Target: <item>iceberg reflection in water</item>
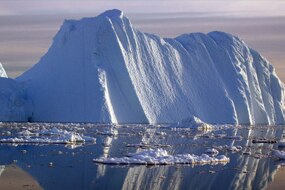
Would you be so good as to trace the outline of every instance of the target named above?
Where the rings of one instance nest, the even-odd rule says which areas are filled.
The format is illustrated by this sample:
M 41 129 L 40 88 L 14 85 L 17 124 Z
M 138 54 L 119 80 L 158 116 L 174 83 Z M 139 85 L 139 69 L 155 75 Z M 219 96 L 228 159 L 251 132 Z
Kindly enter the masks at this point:
M 282 161 L 274 156 L 273 150 L 282 150 L 278 143 L 282 138 L 284 127 L 280 126 L 265 127 L 219 126 L 210 131 L 206 131 L 184 128 L 175 128 L 164 125 L 116 125 L 71 124 L 19 123 L 2 123 L 0 130 L 0 139 L 16 137 L 20 134 L 35 135 L 41 131 L 51 129 L 57 129 L 96 139 L 96 141 L 80 143 L 56 144 L 34 143 L 2 143 L 0 147 L 0 165 L 6 165 L 15 164 L 33 177 L 45 189 L 245 189 L 249 188 L 260 189 L 265 189 L 273 179 L 277 169 L 282 165 Z M 201 155 L 207 154 L 211 157 L 222 155 L 229 158 L 230 162 L 224 163 L 187 164 L 157 165 L 152 166 L 142 165 L 113 165 L 94 163 L 94 159 L 120 158 L 147 150 L 160 150 L 162 156 L 185 154 Z M 41 138 L 40 133 L 36 138 Z

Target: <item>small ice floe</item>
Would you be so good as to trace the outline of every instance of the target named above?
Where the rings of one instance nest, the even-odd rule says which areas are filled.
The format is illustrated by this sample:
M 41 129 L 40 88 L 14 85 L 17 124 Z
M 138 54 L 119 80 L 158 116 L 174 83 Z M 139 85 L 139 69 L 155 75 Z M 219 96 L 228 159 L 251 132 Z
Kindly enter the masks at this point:
M 238 152 L 242 150 L 242 147 L 240 146 L 236 146 L 232 145 L 228 146 L 230 145 L 225 145 L 223 146 L 217 146 L 213 147 L 219 150 L 229 151 L 234 152 Z
M 219 153 L 220 152 L 216 149 L 212 148 L 208 149 L 205 151 L 205 153 L 213 155 L 218 155 Z
M 278 142 L 278 147 L 285 147 L 285 139 L 283 139 Z
M 162 136 L 166 136 L 167 135 L 166 132 L 162 132 L 158 131 L 157 130 L 156 135 Z
M 259 138 L 255 138 L 257 139 L 253 139 L 252 142 L 253 143 L 264 143 L 273 144 L 278 142 L 274 139 Z
M 0 143 L 25 143 L 46 144 L 68 144 L 79 143 L 92 142 L 92 143 L 96 142 L 96 139 L 92 137 L 84 136 L 74 132 L 71 132 L 54 128 L 53 129 L 47 130 L 42 130 L 36 133 L 36 132 L 32 133 L 33 135 L 26 131 L 19 136 L 20 137 L 16 137 L 6 138 L 0 139 Z
M 9 136 L 12 134 L 10 131 L 6 131 L 2 133 L 2 135 Z
M 38 134 L 40 135 L 44 135 L 48 136 L 53 135 L 58 135 L 63 133 L 64 132 L 66 131 L 64 130 L 62 130 L 55 127 L 51 128 L 53 129 L 44 129 L 39 131 Z
M 125 165 L 165 165 L 186 164 L 210 164 L 225 163 L 229 162 L 229 158 L 223 155 L 221 155 L 213 157 L 206 154 L 203 154 L 200 156 L 192 154 L 185 154 L 169 155 L 167 151 L 162 149 L 151 149 L 136 153 L 128 154 L 127 156 L 119 158 L 113 157 L 115 158 L 109 157 L 105 158 L 105 157 L 98 158 L 92 160 L 96 163 L 106 164 Z
M 213 126 L 205 122 L 204 122 L 197 117 L 193 116 L 192 116 L 189 118 L 185 119 L 180 122 L 179 122 L 176 124 L 171 126 L 171 127 L 182 128 L 194 128 L 200 130 L 207 130 L 205 131 L 212 130 L 213 128 Z
M 37 136 L 39 134 L 35 133 L 34 133 L 28 130 L 24 130 L 22 131 L 21 131 L 17 134 L 20 136 L 35 136 L 33 135 Z
M 285 151 L 274 150 L 272 151 L 273 155 L 274 156 L 278 158 L 283 160 L 284 158 L 285 160 Z

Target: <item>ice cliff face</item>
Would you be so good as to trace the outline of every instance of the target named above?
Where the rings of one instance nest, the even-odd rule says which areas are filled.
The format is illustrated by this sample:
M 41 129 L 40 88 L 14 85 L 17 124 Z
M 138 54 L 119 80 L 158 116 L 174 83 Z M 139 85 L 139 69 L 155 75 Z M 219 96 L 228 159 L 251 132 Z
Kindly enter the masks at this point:
M 32 121 L 64 122 L 89 122 L 112 123 L 173 123 L 195 116 L 209 123 L 267 124 L 284 124 L 284 87 L 276 75 L 273 67 L 260 55 L 249 47 L 241 39 L 226 33 L 220 32 L 185 34 L 173 39 L 163 38 L 136 30 L 120 10 L 110 10 L 94 18 L 85 18 L 78 21 L 66 19 L 49 50 L 34 67 L 15 80 L 24 86 L 27 94 L 27 98 L 32 101 Z
M 11 79 L 8 78 L 6 73 L 1 63 L 0 64 L 0 107 L 1 105 L 0 112 L 0 121 L 27 121 L 28 119 L 28 107 L 26 104 L 28 101 L 25 100 L 25 96 L 24 92 L 22 88 L 15 80 Z

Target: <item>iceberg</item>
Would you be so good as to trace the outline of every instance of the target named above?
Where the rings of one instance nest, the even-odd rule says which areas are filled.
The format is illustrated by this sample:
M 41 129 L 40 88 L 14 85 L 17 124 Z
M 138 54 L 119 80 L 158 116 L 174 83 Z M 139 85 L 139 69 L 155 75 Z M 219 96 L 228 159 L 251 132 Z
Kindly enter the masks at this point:
M 217 31 L 206 34 L 200 33 L 184 34 L 172 39 L 142 32 L 133 27 L 129 19 L 119 10 L 109 10 L 93 18 L 84 18 L 80 20 L 65 20 L 55 37 L 52 46 L 36 65 L 17 78 L 15 82 L 24 88 L 25 97 L 29 102 L 29 120 L 37 122 L 80 122 L 103 123 L 148 123 L 152 124 L 163 123 L 176 123 L 196 117 L 209 124 L 284 124 L 284 86 L 277 76 L 272 65 L 257 52 L 252 49 L 242 40 L 237 37 L 227 33 Z
M 190 116 L 192 117 L 185 119 L 180 122 L 176 123 L 178 124 L 174 124 L 170 127 L 177 128 L 196 128 L 196 129 L 209 131 L 212 130 L 213 127 L 209 124 L 202 121 L 198 118 L 194 116 Z
M 8 78 L 6 72 L 1 63 L 0 64 L 0 103 L 1 107 L 0 112 L 0 121 L 26 121 L 28 120 L 28 116 L 26 108 L 26 103 L 29 102 L 25 100 L 25 94 L 23 89 L 20 84 L 15 81 L 15 80 Z

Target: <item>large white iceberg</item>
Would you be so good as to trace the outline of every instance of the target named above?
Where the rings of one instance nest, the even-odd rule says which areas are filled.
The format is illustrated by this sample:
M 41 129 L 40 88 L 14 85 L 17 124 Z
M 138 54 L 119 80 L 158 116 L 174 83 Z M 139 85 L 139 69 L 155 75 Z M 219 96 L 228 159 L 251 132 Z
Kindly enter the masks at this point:
M 30 117 L 32 121 L 59 122 L 88 122 L 111 123 L 175 123 L 194 116 L 208 123 L 261 124 L 284 124 L 284 88 L 282 83 L 278 78 L 272 66 L 259 54 L 250 48 L 239 38 L 223 32 L 213 32 L 206 34 L 199 33 L 185 34 L 173 39 L 160 37 L 155 35 L 141 32 L 134 28 L 128 18 L 119 10 L 110 10 L 94 18 L 84 18 L 80 20 L 66 20 L 62 26 L 49 50 L 34 67 L 16 79 L 25 89 L 27 98 L 32 102 Z

